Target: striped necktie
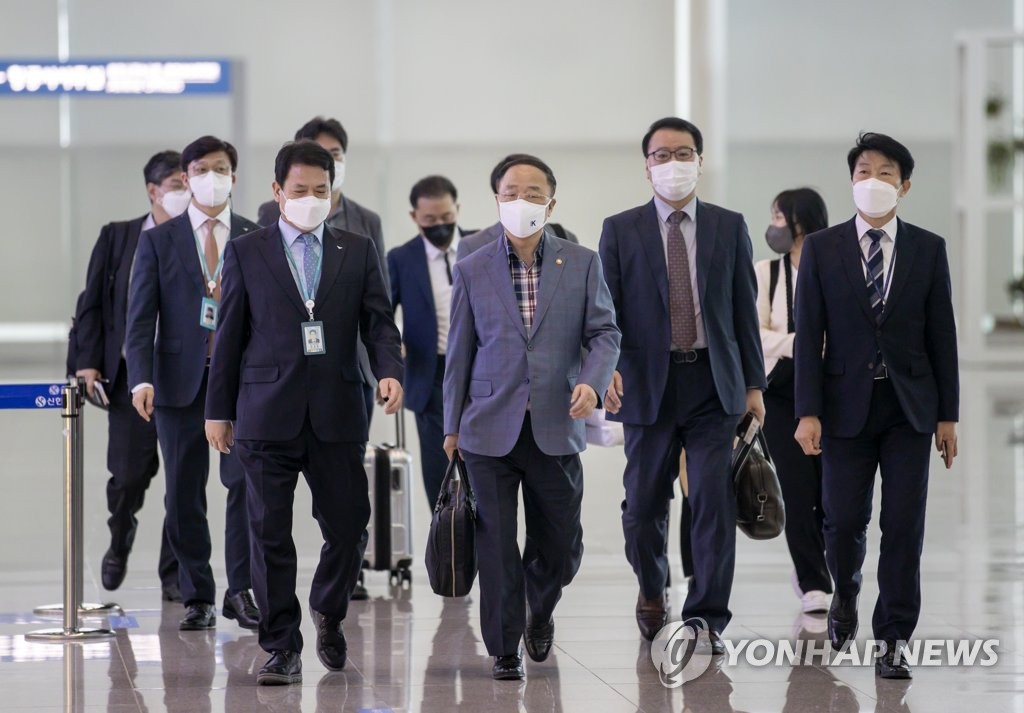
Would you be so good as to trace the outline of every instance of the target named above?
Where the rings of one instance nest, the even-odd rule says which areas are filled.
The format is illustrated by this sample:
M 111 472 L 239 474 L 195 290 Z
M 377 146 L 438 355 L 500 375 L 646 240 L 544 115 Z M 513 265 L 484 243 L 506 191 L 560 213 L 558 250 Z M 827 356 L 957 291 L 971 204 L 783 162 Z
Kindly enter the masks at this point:
M 866 282 L 872 309 L 875 315 L 876 324 L 882 321 L 884 306 L 884 280 L 883 257 L 881 246 L 881 240 L 885 234 L 883 230 L 873 229 L 866 232 L 870 240 L 866 261 L 867 270 L 866 275 Z

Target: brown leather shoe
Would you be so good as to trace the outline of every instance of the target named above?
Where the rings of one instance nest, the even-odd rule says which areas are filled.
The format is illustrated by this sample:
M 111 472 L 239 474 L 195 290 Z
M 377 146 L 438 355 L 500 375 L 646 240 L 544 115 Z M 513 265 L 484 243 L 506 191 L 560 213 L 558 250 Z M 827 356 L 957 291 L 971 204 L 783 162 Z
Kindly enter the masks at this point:
M 638 596 L 636 608 L 636 619 L 642 636 L 648 641 L 652 641 L 658 633 L 667 623 L 667 598 L 665 594 L 655 599 L 646 599 L 641 592 Z

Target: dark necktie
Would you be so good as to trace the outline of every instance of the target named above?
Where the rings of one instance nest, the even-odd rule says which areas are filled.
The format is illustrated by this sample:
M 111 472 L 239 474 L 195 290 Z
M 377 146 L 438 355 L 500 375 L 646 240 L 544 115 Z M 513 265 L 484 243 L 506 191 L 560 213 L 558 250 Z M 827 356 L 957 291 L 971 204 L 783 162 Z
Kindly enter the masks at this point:
M 443 253 L 448 283 L 451 286 L 453 282 L 452 276 L 451 267 L 448 250 Z
M 867 270 L 866 277 L 867 287 L 872 308 L 875 315 L 876 323 L 881 323 L 884 307 L 884 280 L 883 255 L 880 243 L 885 234 L 883 230 L 873 229 L 867 232 L 870 241 L 866 262 Z
M 678 349 L 692 349 L 697 337 L 694 301 L 693 297 L 688 253 L 680 224 L 687 214 L 682 211 L 675 211 L 668 217 L 667 244 L 667 258 L 672 346 Z

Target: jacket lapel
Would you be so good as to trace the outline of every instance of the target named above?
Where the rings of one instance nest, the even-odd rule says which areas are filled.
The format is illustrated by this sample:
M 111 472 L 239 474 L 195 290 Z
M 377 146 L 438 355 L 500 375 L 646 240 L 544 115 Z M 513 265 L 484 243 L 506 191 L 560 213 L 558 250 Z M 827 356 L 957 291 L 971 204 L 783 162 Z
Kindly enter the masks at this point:
M 255 229 L 248 221 L 244 221 L 240 216 L 232 212 L 230 215 L 231 222 L 229 239 L 234 239 L 240 236 L 253 231 Z
M 660 293 L 667 314 L 670 310 L 667 268 L 665 253 L 657 212 L 652 198 L 651 202 L 641 208 L 636 221 L 636 227 L 640 242 L 647 257 L 655 283 Z
M 917 245 L 912 233 L 901 220 L 898 220 L 897 234 L 891 259 L 895 259 L 889 292 L 886 300 L 882 319 L 883 323 L 889 318 L 913 268 Z
M 843 265 L 857 302 L 861 309 L 872 325 L 875 325 L 875 318 L 868 295 L 867 282 L 864 273 L 862 255 L 856 228 L 855 219 L 851 219 L 845 226 L 840 237 L 840 252 Z
M 698 293 L 701 304 L 703 305 L 707 286 L 707 278 L 710 273 L 716 242 L 718 215 L 713 211 L 708 209 L 698 200 L 696 211 L 696 229 L 695 233 L 696 247 L 696 274 L 698 285 Z
M 187 212 L 174 219 L 178 221 L 172 228 L 175 249 L 183 265 L 186 274 L 190 276 L 197 289 L 205 293 L 206 288 L 198 253 L 195 235 Z
M 500 237 L 491 244 L 493 252 L 487 267 L 495 291 L 505 310 L 524 340 L 528 339 L 516 296 L 508 264 L 508 256 L 503 242 Z
M 264 260 L 266 265 L 274 280 L 301 313 L 308 316 L 298 289 L 288 264 L 280 231 L 275 221 L 266 231 L 259 241 L 258 249 Z
M 323 233 L 322 256 L 322 263 L 321 274 L 315 299 L 318 304 L 324 303 L 335 283 L 341 270 L 342 265 L 349 251 L 336 233 L 326 225 Z
M 563 272 L 563 265 L 564 261 L 558 254 L 563 250 L 562 241 L 551 239 L 546 230 L 543 239 L 543 263 L 541 267 L 541 274 L 540 285 L 536 309 L 532 324 L 531 334 L 536 334 L 539 327 L 553 299 Z
M 423 298 L 430 306 L 432 311 L 435 309 L 433 291 L 430 279 L 430 274 L 426 254 L 426 248 L 421 238 L 417 243 L 415 243 L 412 250 L 410 250 L 411 268 L 411 273 L 417 286 L 421 293 Z

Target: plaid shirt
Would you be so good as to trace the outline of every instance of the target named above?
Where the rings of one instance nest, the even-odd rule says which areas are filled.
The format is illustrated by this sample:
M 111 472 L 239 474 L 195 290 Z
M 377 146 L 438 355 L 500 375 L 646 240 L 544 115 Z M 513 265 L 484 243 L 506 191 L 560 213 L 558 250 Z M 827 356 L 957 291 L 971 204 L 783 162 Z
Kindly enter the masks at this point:
M 537 303 L 541 273 L 543 246 L 543 235 L 534 254 L 534 264 L 528 268 L 515 252 L 507 237 L 503 235 L 509 262 L 509 266 L 514 289 L 519 307 L 527 333 L 530 332 Z

